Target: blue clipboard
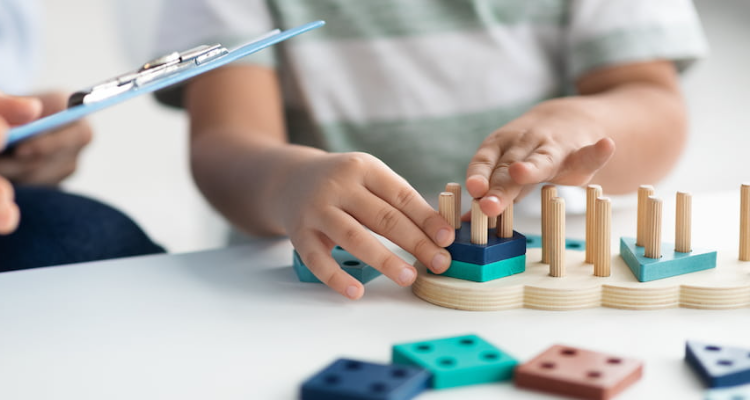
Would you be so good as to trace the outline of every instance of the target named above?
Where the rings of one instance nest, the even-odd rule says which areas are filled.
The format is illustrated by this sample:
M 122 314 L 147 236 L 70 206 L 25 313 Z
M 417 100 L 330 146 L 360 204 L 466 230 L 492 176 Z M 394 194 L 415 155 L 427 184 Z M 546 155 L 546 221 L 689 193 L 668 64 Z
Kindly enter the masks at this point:
M 323 26 L 325 21 L 316 21 L 283 31 L 273 31 L 247 44 L 238 47 L 230 51 L 225 49 L 220 45 L 204 46 L 181 53 L 176 52 L 145 64 L 140 70 L 125 74 L 96 86 L 85 92 L 78 92 L 71 97 L 71 102 L 77 97 L 80 104 L 74 105 L 65 110 L 9 130 L 7 138 L 7 146 L 11 146 L 25 139 L 66 125 L 95 112 L 143 94 L 150 93 L 168 87 L 224 65 L 298 35 Z M 97 93 L 106 93 L 98 96 Z

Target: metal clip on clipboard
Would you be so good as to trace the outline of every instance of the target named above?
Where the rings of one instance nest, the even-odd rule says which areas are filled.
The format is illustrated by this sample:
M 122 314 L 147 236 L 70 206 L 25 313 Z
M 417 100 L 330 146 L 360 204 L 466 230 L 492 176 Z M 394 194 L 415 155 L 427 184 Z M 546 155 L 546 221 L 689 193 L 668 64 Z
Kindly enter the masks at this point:
M 316 21 L 283 31 L 274 30 L 232 50 L 228 50 L 220 44 L 204 45 L 181 52 L 173 52 L 143 64 L 138 70 L 126 73 L 97 84 L 87 89 L 76 92 L 69 98 L 68 109 L 37 120 L 25 125 L 13 128 L 8 131 L 7 146 L 12 146 L 20 141 L 44 132 L 58 128 L 75 121 L 97 111 L 130 99 L 139 95 L 153 92 L 181 82 L 224 65 L 295 36 L 325 25 L 324 21 Z

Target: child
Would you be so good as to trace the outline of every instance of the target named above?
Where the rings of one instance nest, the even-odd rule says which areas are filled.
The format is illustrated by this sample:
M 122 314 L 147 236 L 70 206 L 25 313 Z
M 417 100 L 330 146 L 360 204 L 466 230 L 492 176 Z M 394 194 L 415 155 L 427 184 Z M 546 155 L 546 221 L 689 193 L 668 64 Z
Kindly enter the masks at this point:
M 283 29 L 322 18 L 328 25 L 251 57 L 241 65 L 234 65 L 197 78 L 185 86 L 160 93 L 161 101 L 184 105 L 191 117 L 191 165 L 197 184 L 212 204 L 240 229 L 257 235 L 287 234 L 310 270 L 331 288 L 355 300 L 364 294 L 362 285 L 337 267 L 329 252 L 336 243 L 402 285 L 410 285 L 417 275 L 413 267 L 386 249 L 365 228 L 387 237 L 439 274 L 449 267 L 450 256 L 442 247 L 451 243 L 455 233 L 419 194 L 433 195 L 451 181 L 466 180 L 466 187 L 488 216 L 498 216 L 506 206 L 541 181 L 567 185 L 601 184 L 607 193 L 625 193 L 665 175 L 677 160 L 686 138 L 686 116 L 676 74 L 706 50 L 700 25 L 691 3 L 686 0 L 526 0 L 212 0 L 166 1 L 159 43 L 161 51 L 174 50 L 215 41 L 231 46 L 275 27 Z

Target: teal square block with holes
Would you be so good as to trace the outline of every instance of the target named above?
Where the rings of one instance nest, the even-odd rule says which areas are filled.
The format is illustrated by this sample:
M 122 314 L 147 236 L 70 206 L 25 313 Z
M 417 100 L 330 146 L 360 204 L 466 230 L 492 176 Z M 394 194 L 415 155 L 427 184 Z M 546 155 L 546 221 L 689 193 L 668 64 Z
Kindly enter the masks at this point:
M 332 250 L 332 256 L 342 269 L 357 280 L 364 284 L 380 276 L 382 274 L 373 267 L 359 260 L 355 257 L 339 246 L 335 246 Z M 302 261 L 300 256 L 296 250 L 293 253 L 293 268 L 301 282 L 322 283 L 308 268 Z
M 440 275 L 460 279 L 478 282 L 485 282 L 524 272 L 526 264 L 526 254 L 512 258 L 503 260 L 493 263 L 481 265 L 452 260 L 450 268 Z M 433 272 L 428 270 L 429 274 Z
M 585 251 L 586 245 L 585 240 L 566 238 L 565 241 L 566 250 Z M 527 248 L 542 248 L 542 240 L 540 235 L 525 235 L 526 237 Z
M 712 251 L 695 249 L 688 253 L 682 253 L 674 251 L 674 245 L 670 243 L 661 243 L 661 258 L 655 259 L 645 257 L 645 247 L 636 246 L 634 238 L 621 237 L 620 244 L 620 254 L 637 279 L 641 282 L 646 282 L 708 269 L 716 267 L 717 251 Z
M 504 381 L 510 380 L 518 361 L 514 358 L 476 335 L 471 334 L 461 336 L 394 345 L 392 349 L 392 362 L 396 364 L 417 366 L 425 369 L 433 374 L 431 388 L 439 389 Z

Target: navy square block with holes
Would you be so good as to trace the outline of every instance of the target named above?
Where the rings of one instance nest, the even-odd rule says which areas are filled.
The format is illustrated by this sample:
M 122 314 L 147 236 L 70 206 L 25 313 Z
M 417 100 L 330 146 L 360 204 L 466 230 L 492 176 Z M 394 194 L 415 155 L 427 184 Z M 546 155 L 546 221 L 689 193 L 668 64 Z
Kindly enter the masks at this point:
M 718 345 L 692 341 L 686 342 L 686 360 L 707 386 L 712 388 L 732 386 L 750 383 L 750 349 Z
M 455 337 L 394 345 L 392 349 L 392 360 L 394 364 L 413 365 L 427 369 L 433 374 L 431 388 L 438 389 L 510 380 L 514 369 L 518 362 L 512 357 L 476 335 L 464 335 Z
M 332 250 L 332 256 L 342 269 L 357 280 L 364 284 L 378 277 L 382 274 L 373 267 L 359 260 L 339 246 L 335 246 Z M 293 267 L 298 277 L 301 282 L 321 283 L 319 279 L 312 273 L 302 261 L 296 250 L 293 253 Z
M 456 237 L 453 243 L 446 248 L 449 252 L 453 260 L 480 265 L 490 264 L 496 262 L 526 254 L 526 237 L 514 230 L 512 238 L 500 238 L 496 236 L 496 229 L 492 229 L 488 230 L 488 241 L 486 245 L 471 244 L 471 231 L 470 222 L 463 222 L 461 228 L 456 231 Z
M 301 400 L 404 400 L 411 399 L 428 388 L 430 373 L 424 369 L 397 365 L 388 365 L 371 363 L 348 359 L 339 359 L 306 381 L 301 388 Z

